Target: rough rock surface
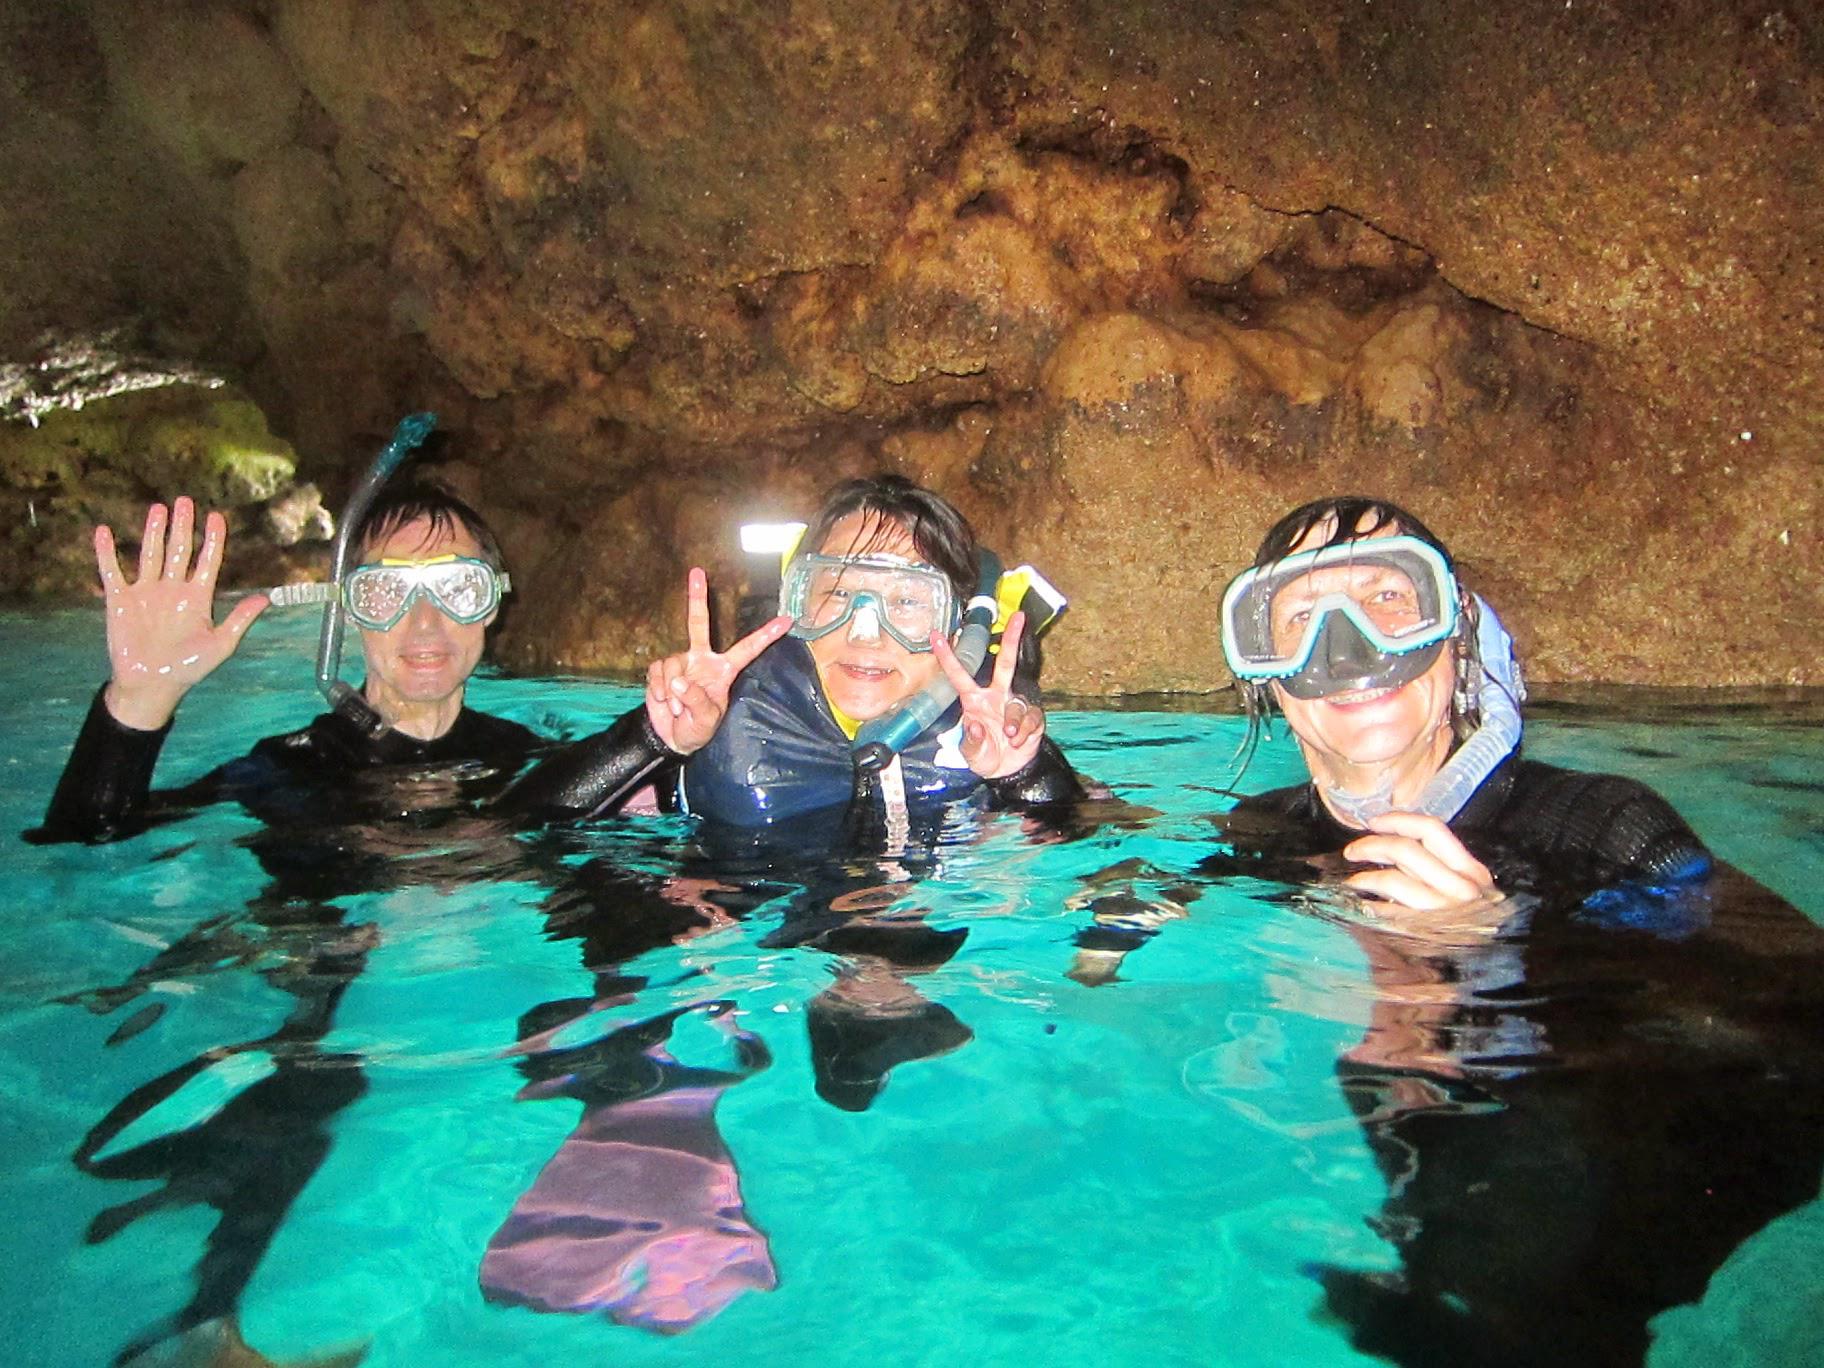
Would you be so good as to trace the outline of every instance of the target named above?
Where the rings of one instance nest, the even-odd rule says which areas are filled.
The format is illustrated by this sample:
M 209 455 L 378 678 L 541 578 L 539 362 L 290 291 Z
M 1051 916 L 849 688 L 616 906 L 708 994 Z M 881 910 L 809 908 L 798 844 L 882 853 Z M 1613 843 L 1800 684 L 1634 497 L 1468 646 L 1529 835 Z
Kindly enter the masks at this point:
M 803 513 L 833 478 L 883 465 L 952 495 L 1007 556 L 1040 563 L 1075 600 L 1051 647 L 1048 681 L 1079 693 L 1220 687 L 1214 601 L 1268 522 L 1299 500 L 1349 489 L 1405 501 L 1453 544 L 1470 580 L 1503 610 L 1537 679 L 1671 683 L 1822 683 L 1824 549 L 1818 532 L 1824 372 L 1824 22 L 1815 6 L 1738 0 L 1518 0 L 1514 3 L 1128 0 L 653 0 L 585 6 L 435 0 L 27 0 L 0 17 L 0 173 L 33 191 L 0 204 L 0 359 L 25 355 L 42 329 L 129 325 L 139 346 L 234 373 L 333 495 L 405 410 L 436 407 L 468 453 L 458 483 L 498 515 L 522 593 L 504 645 L 514 663 L 627 669 L 679 640 L 683 569 L 701 561 L 730 596 L 742 577 L 732 527 L 754 513 Z

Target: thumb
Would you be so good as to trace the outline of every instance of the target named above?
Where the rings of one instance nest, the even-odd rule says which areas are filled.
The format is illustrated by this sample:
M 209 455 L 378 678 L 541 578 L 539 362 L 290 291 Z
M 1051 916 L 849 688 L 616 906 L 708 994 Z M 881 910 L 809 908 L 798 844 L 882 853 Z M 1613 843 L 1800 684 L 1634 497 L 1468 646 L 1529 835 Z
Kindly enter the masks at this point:
M 251 624 L 271 605 L 266 594 L 254 594 L 235 605 L 221 625 L 236 645 Z

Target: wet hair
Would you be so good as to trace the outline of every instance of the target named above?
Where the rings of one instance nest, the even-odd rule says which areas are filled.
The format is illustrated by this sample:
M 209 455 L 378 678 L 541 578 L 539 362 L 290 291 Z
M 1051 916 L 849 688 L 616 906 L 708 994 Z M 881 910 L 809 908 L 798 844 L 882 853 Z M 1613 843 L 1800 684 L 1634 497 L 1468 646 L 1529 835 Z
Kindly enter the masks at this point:
M 958 604 L 965 604 L 975 595 L 979 580 L 978 556 L 980 547 L 974 528 L 956 507 L 940 495 L 899 475 L 882 474 L 848 480 L 829 490 L 799 544 L 810 552 L 822 548 L 836 522 L 861 512 L 866 520 L 860 550 L 882 545 L 891 526 L 905 528 L 921 558 L 946 576 Z M 1015 693 L 1030 703 L 1037 703 L 1044 655 L 1038 634 L 1028 631 L 1020 639 L 1013 688 Z
M 1297 507 L 1277 521 L 1264 536 L 1251 563 L 1257 568 L 1273 565 L 1294 552 L 1320 550 L 1365 538 L 1386 530 L 1416 538 L 1435 549 L 1455 576 L 1455 563 L 1448 548 L 1419 518 L 1393 502 L 1359 494 L 1316 500 Z M 1460 626 L 1449 644 L 1455 661 L 1455 680 L 1450 721 L 1458 742 L 1470 735 L 1480 723 L 1480 712 L 1471 682 L 1480 678 L 1481 668 L 1477 639 L 1480 616 L 1475 600 L 1458 580 Z M 1264 735 L 1268 735 L 1275 702 L 1267 681 L 1237 681 L 1249 729 L 1238 758 L 1237 784 Z M 1314 531 L 1322 536 L 1301 546 Z
M 859 550 L 882 544 L 891 525 L 905 529 L 922 559 L 943 573 L 950 582 L 958 603 L 966 603 L 975 592 L 978 578 L 976 533 L 961 512 L 945 498 L 899 475 L 883 474 L 849 480 L 830 489 L 799 544 L 807 551 L 820 550 L 837 521 L 860 512 L 867 522 Z
M 503 568 L 503 559 L 498 542 L 485 520 L 467 503 L 439 485 L 422 480 L 392 482 L 380 492 L 356 528 L 353 543 L 359 553 L 380 544 L 404 526 L 421 519 L 429 521 L 436 535 L 453 535 L 457 530 L 466 531 L 478 545 L 481 558 L 498 571 Z

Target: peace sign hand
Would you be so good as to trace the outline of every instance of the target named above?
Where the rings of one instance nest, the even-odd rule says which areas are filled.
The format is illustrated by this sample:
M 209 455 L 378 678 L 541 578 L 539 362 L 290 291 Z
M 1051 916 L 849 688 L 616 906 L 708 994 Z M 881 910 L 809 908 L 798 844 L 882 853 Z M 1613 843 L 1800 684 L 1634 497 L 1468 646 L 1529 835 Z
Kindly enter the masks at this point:
M 96 559 L 105 594 L 106 630 L 111 676 L 105 695 L 107 709 L 119 723 L 142 730 L 158 730 L 168 722 L 185 694 L 236 650 L 246 630 L 269 604 L 264 594 L 254 594 L 238 603 L 219 626 L 213 622 L 214 588 L 226 545 L 226 521 L 218 511 L 206 515 L 203 544 L 192 562 L 195 508 L 189 497 L 178 497 L 168 515 L 164 504 L 153 504 L 148 511 L 140 549 L 137 580 L 129 584 L 122 573 L 111 528 L 102 524 L 93 535 Z
M 793 619 L 782 614 L 733 644 L 725 653 L 715 653 L 710 644 L 707 579 L 703 569 L 692 567 L 687 576 L 687 651 L 655 661 L 649 669 L 645 704 L 648 718 L 659 739 L 675 753 L 689 756 L 712 739 L 728 707 L 728 698 L 735 676 L 788 631 Z
M 956 691 L 962 710 L 963 739 L 960 750 L 972 771 L 986 779 L 1002 778 L 1018 772 L 1035 757 L 1045 730 L 1043 709 L 1011 693 L 1018 651 L 1026 620 L 1023 612 L 1014 612 L 1007 625 L 989 684 L 981 687 L 965 670 L 942 632 L 932 632 L 931 643 L 943 672 Z

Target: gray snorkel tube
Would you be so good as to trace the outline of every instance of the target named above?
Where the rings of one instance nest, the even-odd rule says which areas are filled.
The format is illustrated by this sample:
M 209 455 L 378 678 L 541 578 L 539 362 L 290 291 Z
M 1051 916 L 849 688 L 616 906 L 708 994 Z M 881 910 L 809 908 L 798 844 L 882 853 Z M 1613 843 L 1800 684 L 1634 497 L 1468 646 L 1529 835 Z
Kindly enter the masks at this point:
M 859 770 L 882 771 L 950 707 L 958 695 L 942 672 L 928 686 L 895 713 L 863 724 L 852 742 L 852 759 Z M 976 590 L 965 609 L 954 651 L 965 672 L 974 677 L 985 660 L 997 611 L 996 592 L 1004 570 L 998 557 L 985 548 L 978 550 L 978 578 Z
M 333 544 L 330 593 L 325 603 L 317 660 L 317 687 L 334 710 L 375 737 L 386 730 L 386 724 L 358 691 L 339 678 L 344 631 L 344 612 L 341 587 L 347 572 L 354 533 L 381 489 L 436 427 L 436 414 L 424 412 L 407 415 L 398 423 L 388 444 L 382 449 L 344 507 Z
M 1474 687 L 1480 720 L 1476 731 L 1460 744 L 1407 809 L 1447 821 L 1454 818 L 1495 768 L 1518 747 L 1523 730 L 1519 705 L 1526 697 L 1511 639 L 1491 607 L 1477 595 L 1472 595 L 1478 610 L 1477 647 L 1482 669 Z M 1393 810 L 1391 775 L 1381 789 L 1361 796 L 1337 790 L 1325 790 L 1325 802 L 1339 815 L 1359 825 Z

